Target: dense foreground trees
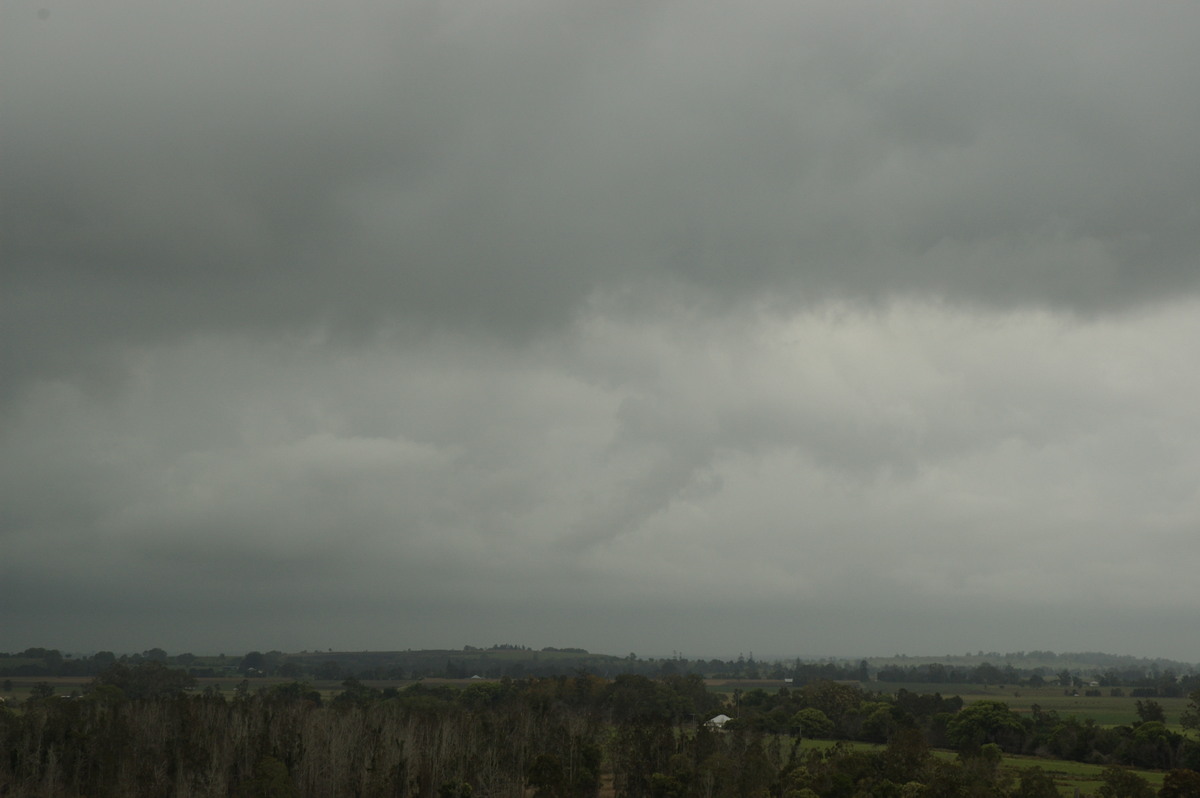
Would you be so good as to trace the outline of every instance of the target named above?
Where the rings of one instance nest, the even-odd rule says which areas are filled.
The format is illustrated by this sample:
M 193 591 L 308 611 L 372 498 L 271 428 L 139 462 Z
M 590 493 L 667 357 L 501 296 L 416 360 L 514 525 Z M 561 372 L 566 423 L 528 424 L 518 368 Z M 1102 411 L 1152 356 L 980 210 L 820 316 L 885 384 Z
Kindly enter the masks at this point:
M 156 667 L 116 670 L 104 674 L 82 699 L 47 696 L 26 701 L 19 712 L 0 709 L 0 793 L 24 796 L 421 796 L 524 796 L 527 786 L 548 797 L 596 795 L 605 758 L 618 762 L 631 794 L 644 794 L 651 777 L 675 751 L 679 726 L 716 709 L 719 703 L 695 676 L 652 681 L 643 677 L 619 677 L 611 682 L 590 676 L 477 684 L 461 690 L 449 687 L 376 690 L 349 679 L 334 700 L 326 702 L 302 684 L 287 684 L 253 693 L 242 691 L 230 701 L 217 693 L 150 692 L 163 681 Z
M 115 663 L 79 700 L 46 695 L 26 701 L 19 711 L 0 709 L 0 794 L 44 798 L 327 796 L 440 798 L 493 797 L 594 798 L 609 780 L 616 795 L 634 798 L 788 798 L 883 796 L 996 796 L 1034 798 L 1054 795 L 1054 784 L 1036 768 L 1014 775 L 999 768 L 1002 753 L 1042 753 L 1111 765 L 1100 794 L 1118 796 L 1154 794 L 1125 764 L 1172 770 L 1160 795 L 1195 796 L 1200 744 L 1153 721 L 1110 729 L 1040 711 L 1024 717 L 991 700 L 964 707 L 960 699 L 900 692 L 896 697 L 868 694 L 856 686 L 822 681 L 799 689 L 751 690 L 735 698 L 737 718 L 720 733 L 703 723 L 723 706 L 695 675 L 654 680 L 633 674 L 604 679 L 590 675 L 477 683 L 462 689 L 446 686 L 378 690 L 350 678 L 329 701 L 301 682 L 253 691 L 243 688 L 233 697 L 186 691 L 187 678 L 151 659 L 134 668 Z M 841 744 L 822 749 L 800 749 L 799 734 L 886 743 L 873 753 Z M 960 750 L 957 760 L 931 755 L 930 744 Z

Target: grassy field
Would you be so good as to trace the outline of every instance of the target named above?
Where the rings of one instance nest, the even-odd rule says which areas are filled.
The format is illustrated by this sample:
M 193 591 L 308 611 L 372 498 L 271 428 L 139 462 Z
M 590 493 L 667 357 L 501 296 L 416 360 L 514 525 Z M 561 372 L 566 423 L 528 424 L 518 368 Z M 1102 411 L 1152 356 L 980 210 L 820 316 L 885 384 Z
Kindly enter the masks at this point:
M 967 703 L 985 699 L 1004 701 L 1016 713 L 1030 713 L 1035 703 L 1044 711 L 1055 711 L 1064 717 L 1072 715 L 1081 719 L 1090 718 L 1102 726 L 1128 725 L 1139 720 L 1136 710 L 1137 701 L 1153 700 L 1163 707 L 1168 727 L 1180 731 L 1179 718 L 1189 702 L 1186 697 L 1141 699 L 1128 696 L 1112 697 L 1108 688 L 1100 688 L 1101 696 L 1088 697 L 1081 692 L 1079 696 L 1064 695 L 1063 688 L 1057 687 L 1026 688 L 954 684 L 907 684 L 874 682 L 864 685 L 865 689 L 894 694 L 901 688 L 918 693 L 940 692 L 944 696 L 960 695 Z
M 0 684 L 11 682 L 12 690 L 0 690 L 0 697 L 11 700 L 22 701 L 28 698 L 34 685 L 40 683 L 48 683 L 53 687 L 56 695 L 68 696 L 74 693 L 78 695 L 84 693 L 92 681 L 92 677 L 5 677 L 0 679 Z
M 1001 768 L 1017 780 L 1022 770 L 1036 767 L 1041 769 L 1054 779 L 1061 795 L 1073 797 L 1076 787 L 1082 796 L 1095 795 L 1102 783 L 1100 776 L 1106 766 L 1062 760 L 1010 755 L 1005 755 L 1002 759 Z M 1165 772 L 1130 769 L 1149 782 L 1155 791 L 1161 788 Z M 801 749 L 825 749 L 838 744 L 831 740 L 803 740 Z M 869 751 L 881 751 L 886 746 L 870 743 L 850 742 L 845 744 L 856 750 Z M 942 759 L 955 760 L 958 756 L 954 751 L 934 750 L 933 755 Z
M 1044 711 L 1055 711 L 1064 717 L 1073 716 L 1083 719 L 1090 718 L 1102 726 L 1129 725 L 1139 720 L 1136 709 L 1137 698 L 1128 696 L 1112 697 L 1108 688 L 1099 688 L 1102 696 L 1064 695 L 1063 688 L 1052 686 L 1036 688 L 990 685 L 865 682 L 861 685 L 865 691 L 894 694 L 901 688 L 917 694 L 939 693 L 946 697 L 961 696 L 967 704 L 986 699 L 1002 701 L 1017 713 L 1030 713 L 1035 703 Z M 758 688 L 774 693 L 783 687 L 793 687 L 778 680 L 707 680 L 709 689 L 726 696 L 731 696 L 735 690 L 747 691 Z M 1168 727 L 1180 732 L 1179 718 L 1189 702 L 1186 697 L 1174 698 L 1151 698 L 1163 707 Z

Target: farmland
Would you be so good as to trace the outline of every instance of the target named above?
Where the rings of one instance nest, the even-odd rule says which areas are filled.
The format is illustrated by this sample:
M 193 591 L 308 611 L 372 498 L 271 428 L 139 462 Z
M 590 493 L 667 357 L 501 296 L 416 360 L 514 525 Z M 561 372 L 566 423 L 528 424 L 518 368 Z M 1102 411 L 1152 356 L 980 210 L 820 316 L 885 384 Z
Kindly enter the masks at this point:
M 1007 684 L 935 683 L 796 677 L 863 674 L 863 663 L 767 666 L 751 661 L 707 664 L 722 675 L 705 679 L 682 660 L 650 661 L 569 651 L 507 647 L 493 651 L 251 653 L 238 657 L 177 655 L 154 650 L 141 657 L 100 657 L 8 656 L 1 694 L 10 700 L 0 715 L 0 785 L 7 778 L 33 796 L 91 794 L 102 779 L 126 779 L 126 794 L 257 795 L 255 784 L 293 785 L 295 795 L 340 794 L 424 796 L 480 794 L 523 797 L 532 786 L 545 796 L 654 798 L 770 796 L 880 794 L 916 782 L 935 795 L 962 795 L 987 786 L 991 795 L 1091 795 L 1120 777 L 1153 789 L 1200 766 L 1200 740 L 1192 729 L 1200 698 L 1192 671 L 1173 681 L 1154 675 L 1155 686 L 1098 687 L 1072 676 L 1069 688 L 1018 680 Z M 131 761 L 171 761 L 169 772 L 130 770 Z M 508 673 L 563 668 L 571 674 L 513 677 Z M 718 734 L 705 725 L 718 712 L 733 717 Z M 586 659 L 617 675 L 588 673 Z M 619 672 L 624 665 L 655 676 Z
M 1032 688 L 1028 687 L 932 684 L 892 684 L 872 683 L 863 687 L 894 694 L 901 688 L 914 692 L 939 692 L 945 695 L 959 695 L 968 703 L 980 700 L 997 700 L 1005 702 L 1013 711 L 1023 714 L 1031 714 L 1035 705 L 1045 712 L 1054 711 L 1065 717 L 1073 716 L 1083 719 L 1090 719 L 1103 726 L 1127 725 L 1140 720 L 1135 707 L 1140 699 L 1130 696 L 1111 696 L 1108 689 L 1101 689 L 1101 696 L 1086 696 L 1081 690 L 1079 695 L 1065 694 L 1062 688 L 1049 686 Z M 1154 697 L 1154 701 L 1161 705 L 1166 714 L 1168 727 L 1180 730 L 1179 718 L 1189 703 L 1186 697 Z

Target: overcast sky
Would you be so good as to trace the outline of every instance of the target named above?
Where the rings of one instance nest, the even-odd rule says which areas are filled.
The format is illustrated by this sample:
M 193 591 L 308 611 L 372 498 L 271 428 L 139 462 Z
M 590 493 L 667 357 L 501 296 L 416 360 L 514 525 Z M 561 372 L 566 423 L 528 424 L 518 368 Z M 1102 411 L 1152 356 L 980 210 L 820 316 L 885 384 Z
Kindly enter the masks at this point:
M 1200 4 L 1108 2 L 706 2 L 702 0 L 390 0 L 377 2 L 0 0 L 0 649 L 217 651 L 453 647 L 503 642 L 644 655 L 849 656 L 1055 649 L 1200 659 Z

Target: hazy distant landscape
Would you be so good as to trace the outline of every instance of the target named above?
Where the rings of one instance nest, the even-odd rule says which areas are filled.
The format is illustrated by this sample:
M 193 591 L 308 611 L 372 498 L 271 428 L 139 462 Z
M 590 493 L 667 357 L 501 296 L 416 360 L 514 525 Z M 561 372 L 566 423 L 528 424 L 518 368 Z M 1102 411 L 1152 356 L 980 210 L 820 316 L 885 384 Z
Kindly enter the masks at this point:
M 1200 789 L 1200 668 L 1193 663 L 1092 653 L 1025 652 L 934 657 L 898 657 L 841 661 L 653 658 L 503 644 L 452 650 L 249 652 L 240 655 L 172 654 L 158 648 L 131 655 L 73 655 L 46 648 L 0 654 L 0 782 L 27 796 L 413 796 L 417 798 L 491 796 L 679 798 L 694 796 L 1013 796 L 1190 796 Z
M 242 654 L 169 654 L 161 647 L 119 656 L 110 651 L 71 655 L 55 649 L 33 648 L 14 653 L 0 652 L 0 676 L 92 676 L 119 661 L 136 663 L 144 661 L 163 662 L 197 677 L 240 675 L 331 680 L 347 678 L 394 679 L 549 676 L 571 675 L 581 671 L 607 677 L 628 673 L 656 677 L 691 673 L 714 679 L 787 679 L 802 683 L 819 679 L 922 683 L 1020 684 L 1032 680 L 1037 685 L 1124 687 L 1159 690 L 1162 696 L 1176 697 L 1200 671 L 1200 664 L 1157 658 L 1089 652 L 1057 653 L 1052 651 L 982 652 L 961 655 L 868 657 L 863 659 L 803 658 L 756 660 L 753 653 L 732 658 L 689 659 L 677 654 L 664 658 L 596 653 L 580 648 L 534 648 L 520 644 L 495 644 L 486 647 L 467 645 L 457 649 L 385 651 L 252 651 Z

